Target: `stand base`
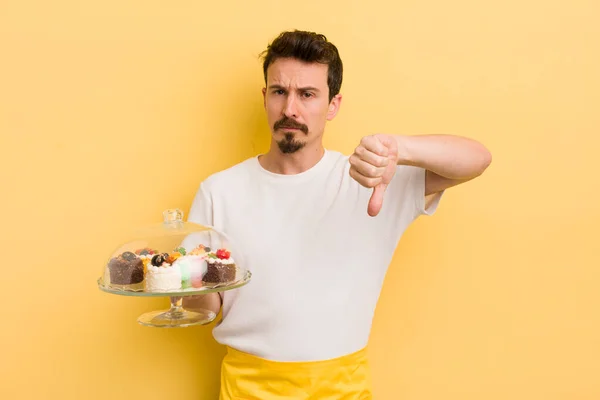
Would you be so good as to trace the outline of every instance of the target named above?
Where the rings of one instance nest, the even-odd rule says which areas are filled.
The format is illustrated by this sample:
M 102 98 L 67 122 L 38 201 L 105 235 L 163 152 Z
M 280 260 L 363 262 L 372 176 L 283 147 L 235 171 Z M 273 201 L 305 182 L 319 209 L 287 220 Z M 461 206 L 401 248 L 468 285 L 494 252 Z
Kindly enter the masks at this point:
M 216 314 L 211 311 L 199 309 L 195 309 L 194 311 L 183 310 L 181 297 L 171 297 L 171 309 L 167 310 L 150 312 L 142 315 L 137 319 L 138 323 L 144 326 L 153 327 L 173 328 L 194 326 L 207 324 L 211 322 L 216 318 Z
M 212 312 L 199 310 L 194 312 L 190 311 L 180 311 L 173 313 L 170 311 L 160 311 L 150 312 L 142 315 L 137 319 L 138 323 L 145 326 L 154 327 L 174 328 L 179 327 L 185 327 L 208 324 L 214 320 L 217 315 Z

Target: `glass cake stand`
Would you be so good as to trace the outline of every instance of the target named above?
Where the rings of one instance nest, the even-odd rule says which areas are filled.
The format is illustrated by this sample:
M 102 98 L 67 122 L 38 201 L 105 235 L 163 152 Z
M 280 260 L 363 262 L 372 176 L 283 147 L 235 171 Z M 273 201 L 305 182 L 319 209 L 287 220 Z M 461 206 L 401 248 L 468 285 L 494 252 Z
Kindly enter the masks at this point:
M 208 324 L 216 318 L 216 314 L 212 311 L 200 309 L 189 310 L 183 309 L 183 297 L 188 296 L 201 295 L 212 293 L 221 292 L 238 288 L 243 286 L 249 282 L 252 275 L 250 271 L 238 269 L 238 272 L 241 278 L 226 284 L 220 284 L 198 288 L 189 288 L 157 292 L 147 292 L 143 290 L 129 289 L 124 289 L 116 287 L 112 287 L 104 282 L 103 278 L 98 278 L 98 286 L 100 290 L 112 294 L 126 296 L 153 297 L 170 297 L 170 309 L 150 312 L 140 315 L 137 320 L 139 324 L 151 327 L 165 327 L 169 328 L 178 327 L 185 327 Z
M 194 308 L 189 310 L 184 309 L 183 301 L 186 296 L 195 296 L 226 291 L 242 287 L 250 281 L 252 273 L 244 267 L 243 256 L 226 234 L 217 230 L 213 227 L 183 221 L 183 212 L 178 209 L 170 209 L 163 212 L 163 223 L 148 226 L 136 231 L 111 253 L 103 267 L 102 273 L 97 282 L 99 289 L 107 293 L 124 296 L 153 297 L 170 297 L 171 309 L 145 313 L 136 320 L 142 325 L 153 327 L 184 327 L 208 324 L 216 318 L 216 314 L 212 311 Z

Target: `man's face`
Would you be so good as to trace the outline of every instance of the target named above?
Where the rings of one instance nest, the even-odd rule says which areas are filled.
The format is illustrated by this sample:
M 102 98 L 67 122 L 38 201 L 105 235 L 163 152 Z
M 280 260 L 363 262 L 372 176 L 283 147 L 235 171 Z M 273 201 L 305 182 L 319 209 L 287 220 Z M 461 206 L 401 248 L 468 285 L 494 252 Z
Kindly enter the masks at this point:
M 293 153 L 306 146 L 321 140 L 327 119 L 332 120 L 338 110 L 341 99 L 340 95 L 335 96 L 330 103 L 327 81 L 328 65 L 316 63 L 308 63 L 290 58 L 279 58 L 267 68 L 267 86 L 263 91 L 265 108 L 267 113 L 267 119 L 274 139 L 283 153 Z

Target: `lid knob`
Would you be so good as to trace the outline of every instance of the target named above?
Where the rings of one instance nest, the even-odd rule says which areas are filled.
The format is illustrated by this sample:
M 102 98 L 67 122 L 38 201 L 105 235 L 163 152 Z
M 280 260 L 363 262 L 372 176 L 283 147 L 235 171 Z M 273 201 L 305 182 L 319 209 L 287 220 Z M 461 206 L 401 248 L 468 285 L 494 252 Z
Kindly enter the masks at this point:
M 183 222 L 183 212 L 179 209 L 168 209 L 163 212 L 164 223 L 165 222 L 166 223 Z

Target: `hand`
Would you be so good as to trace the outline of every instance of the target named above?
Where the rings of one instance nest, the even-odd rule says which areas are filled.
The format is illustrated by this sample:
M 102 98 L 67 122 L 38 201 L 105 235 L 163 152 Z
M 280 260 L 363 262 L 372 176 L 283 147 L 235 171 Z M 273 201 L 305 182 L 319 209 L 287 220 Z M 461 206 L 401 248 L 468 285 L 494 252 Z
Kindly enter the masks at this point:
M 377 216 L 381 209 L 385 190 L 395 174 L 398 157 L 398 145 L 394 137 L 387 135 L 380 134 L 376 135 L 363 137 L 359 145 L 350 157 L 350 176 L 363 186 L 369 188 L 374 188 L 373 192 L 368 205 L 368 215 L 373 216 Z

